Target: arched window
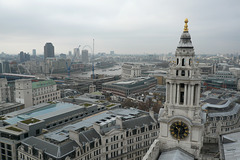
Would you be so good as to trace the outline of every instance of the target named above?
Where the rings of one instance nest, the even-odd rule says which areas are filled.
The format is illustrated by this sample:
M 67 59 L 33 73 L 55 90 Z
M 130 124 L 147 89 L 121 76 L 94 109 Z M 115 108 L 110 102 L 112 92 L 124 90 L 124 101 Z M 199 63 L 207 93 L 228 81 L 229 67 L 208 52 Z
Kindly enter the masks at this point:
M 182 66 L 185 66 L 185 59 L 183 57 L 182 62 Z
M 177 66 L 179 63 L 179 58 L 177 58 Z
M 176 70 L 176 76 L 178 76 L 178 70 Z
M 191 57 L 189 60 L 189 66 L 191 66 Z
M 183 69 L 181 72 L 181 76 L 185 76 L 185 71 Z

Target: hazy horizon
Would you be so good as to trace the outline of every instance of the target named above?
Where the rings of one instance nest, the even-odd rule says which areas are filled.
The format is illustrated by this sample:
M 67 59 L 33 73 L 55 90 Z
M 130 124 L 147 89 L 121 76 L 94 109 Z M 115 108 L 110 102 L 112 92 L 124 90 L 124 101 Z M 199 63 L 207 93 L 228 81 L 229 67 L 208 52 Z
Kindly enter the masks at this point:
M 95 53 L 102 52 L 108 53 L 112 50 L 119 54 L 142 54 L 165 53 L 174 52 L 176 48 L 183 29 L 185 17 L 189 19 L 189 31 L 191 35 L 196 54 L 239 53 L 240 49 L 239 42 L 240 34 L 238 31 L 240 27 L 240 23 L 238 19 L 240 12 L 238 8 L 240 2 L 232 0 L 226 1 L 219 1 L 215 0 L 209 1 L 204 0 L 200 1 L 195 1 L 185 0 L 181 1 L 151 0 L 147 1 L 139 0 L 126 1 L 106 0 L 99 1 L 95 0 L 83 1 L 68 0 L 70 1 L 58 0 L 47 1 L 13 0 L 10 1 L 4 0 L 0 2 L 0 18 L 1 22 L 0 37 L 0 53 L 17 54 L 21 51 L 32 53 L 32 49 L 36 49 L 38 55 L 43 53 L 43 48 L 46 42 L 52 42 L 55 48 L 55 53 L 63 53 L 67 54 L 79 45 L 92 45 L 92 40 L 95 39 Z

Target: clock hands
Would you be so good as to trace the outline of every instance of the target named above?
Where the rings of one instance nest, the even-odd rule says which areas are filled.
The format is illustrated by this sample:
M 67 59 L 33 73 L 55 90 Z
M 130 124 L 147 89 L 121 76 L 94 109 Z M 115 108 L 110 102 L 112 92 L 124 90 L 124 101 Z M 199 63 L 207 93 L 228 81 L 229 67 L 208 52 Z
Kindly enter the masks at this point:
M 176 128 L 178 131 L 178 140 L 180 140 L 180 136 L 179 136 L 181 128 L 176 127 Z

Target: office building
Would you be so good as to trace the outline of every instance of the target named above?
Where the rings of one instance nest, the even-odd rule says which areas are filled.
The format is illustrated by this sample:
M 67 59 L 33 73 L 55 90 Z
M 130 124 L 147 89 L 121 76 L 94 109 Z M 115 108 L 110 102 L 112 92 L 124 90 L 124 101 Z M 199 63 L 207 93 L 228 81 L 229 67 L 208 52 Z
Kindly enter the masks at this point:
M 0 115 L 0 120 L 5 120 L 4 115 L 12 112 L 20 110 L 24 108 L 24 104 L 18 103 L 10 103 L 0 102 L 0 113 L 1 117 Z M 2 124 L 0 121 L 0 126 L 1 128 Z
M 134 78 L 125 80 L 121 80 L 109 82 L 102 84 L 102 91 L 106 91 L 119 96 L 126 97 L 132 94 L 137 93 L 141 93 L 150 89 L 156 86 L 157 82 L 156 78 L 152 77 L 137 77 L 139 78 Z
M 72 51 L 69 51 L 68 54 L 69 57 L 73 56 L 72 55 Z
M 32 52 L 32 56 L 35 57 L 36 57 L 36 49 L 33 49 Z
M 8 85 L 7 79 L 4 78 L 0 78 L 0 102 L 9 102 L 10 100 L 10 87 Z
M 25 159 L 23 158 L 17 157 L 17 149 L 20 145 L 22 140 L 32 136 L 38 136 L 49 130 L 54 129 L 57 127 L 71 123 L 75 121 L 80 120 L 86 117 L 99 112 L 105 110 L 105 106 L 98 106 L 94 105 L 92 106 L 88 104 L 86 106 L 82 105 L 80 106 L 67 103 L 44 103 L 39 105 L 33 106 L 17 111 L 9 113 L 2 117 L 1 118 L 3 125 L 0 129 L 0 136 L 1 134 L 0 143 L 0 159 L 4 160 L 4 159 L 8 160 L 9 159 L 15 160 L 20 159 Z
M 85 64 L 89 62 L 88 51 L 89 50 L 82 50 L 82 62 Z
M 29 107 L 35 105 L 37 105 L 41 103 L 47 103 L 45 102 L 55 101 L 59 99 L 60 99 L 60 92 L 57 88 L 56 82 L 52 80 L 36 80 L 24 79 L 20 79 L 15 81 L 15 86 L 16 102 L 20 103 L 25 104 L 25 107 Z
M 140 64 L 124 63 L 122 66 L 122 78 L 131 78 L 140 77 L 141 75 L 141 68 Z
M 74 53 L 74 57 L 77 59 L 81 58 L 80 57 L 80 49 L 78 48 L 74 48 L 74 52 L 72 53 Z
M 103 111 L 97 114 L 88 117 L 79 122 L 68 125 L 54 131 L 44 134 L 44 136 L 30 137 L 22 140 L 19 148 L 18 149 L 18 155 L 19 159 L 23 158 L 27 159 L 71 159 L 75 160 L 84 159 L 91 159 L 106 160 L 111 159 L 115 160 L 120 159 L 137 159 L 141 160 L 151 144 L 158 135 L 159 125 L 156 119 L 158 115 L 154 115 L 153 112 L 148 113 L 137 109 L 123 109 L 119 108 L 117 109 L 112 109 L 107 111 Z
M 52 58 L 55 57 L 54 47 L 52 43 L 46 43 L 44 47 L 44 59 L 48 58 Z
M 8 61 L 0 61 L 0 73 L 10 73 L 11 72 L 10 69 L 10 65 Z
M 27 61 L 31 60 L 30 59 L 30 54 L 24 53 L 26 52 L 21 51 L 19 55 L 20 59 L 20 61 L 21 63 Z

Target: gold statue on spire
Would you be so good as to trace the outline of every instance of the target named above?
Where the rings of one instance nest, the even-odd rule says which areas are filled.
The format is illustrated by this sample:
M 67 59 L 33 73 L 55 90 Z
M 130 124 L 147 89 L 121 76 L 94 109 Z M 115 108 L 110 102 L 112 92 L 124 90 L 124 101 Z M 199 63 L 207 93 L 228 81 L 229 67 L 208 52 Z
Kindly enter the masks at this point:
M 187 22 L 188 24 L 188 19 L 186 18 L 184 22 L 185 22 L 184 29 L 184 31 L 188 31 L 188 27 Z

